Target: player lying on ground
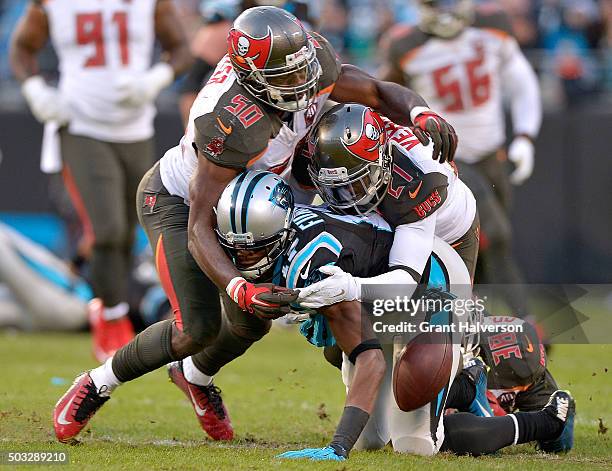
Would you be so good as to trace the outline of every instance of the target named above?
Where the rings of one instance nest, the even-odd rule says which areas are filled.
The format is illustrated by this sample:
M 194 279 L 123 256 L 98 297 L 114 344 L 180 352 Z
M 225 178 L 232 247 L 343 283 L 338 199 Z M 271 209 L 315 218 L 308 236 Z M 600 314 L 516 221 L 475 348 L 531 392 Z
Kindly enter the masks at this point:
M 87 303 L 92 297 L 91 289 L 84 279 L 74 274 L 67 263 L 53 254 L 44 247 L 39 245 L 5 224 L 0 223 L 0 285 L 4 288 L 0 300 L 0 327 L 15 327 L 26 330 L 78 331 L 87 326 Z
M 475 454 L 490 453 L 508 445 L 536 440 L 555 439 L 561 434 L 569 417 L 573 417 L 573 400 L 567 392 L 556 391 L 542 411 L 530 413 L 519 413 L 505 417 L 477 417 L 468 413 L 457 413 L 443 418 L 444 403 L 427 405 L 412 412 L 401 412 L 397 406 L 390 391 L 391 361 L 392 346 L 383 346 L 376 337 L 368 318 L 363 316 L 359 303 L 343 301 L 318 310 L 331 331 L 327 337 L 335 337 L 344 353 L 343 378 L 348 389 L 344 412 L 332 441 L 328 447 L 284 453 L 281 457 L 344 460 L 354 445 L 362 449 L 383 448 L 390 440 L 397 451 L 432 454 L 440 450 Z M 387 269 L 389 253 L 394 239 L 389 227 L 375 212 L 365 218 L 334 214 L 322 208 L 301 206 L 294 207 L 290 187 L 274 174 L 257 171 L 240 175 L 226 187 L 217 205 L 218 238 L 244 277 L 259 282 L 265 281 L 290 288 L 300 288 L 323 276 L 322 267 L 334 264 L 358 276 L 373 276 Z M 449 274 L 448 283 L 469 283 L 469 276 L 463 263 L 456 253 L 442 241 L 437 238 L 431 263 L 443 263 L 443 269 L 433 271 Z M 450 383 L 458 366 L 460 349 L 456 345 Z
M 297 179 L 306 179 L 292 170 L 293 155 L 298 142 L 304 138 L 320 114 L 328 97 L 339 102 L 357 101 L 376 109 L 398 122 L 415 125 L 415 131 L 424 142 L 434 141 L 434 156 L 442 161 L 452 159 L 456 145 L 456 135 L 444 120 L 428 109 L 420 97 L 404 87 L 376 80 L 354 66 L 340 64 L 333 49 L 322 36 L 307 33 L 292 14 L 276 7 L 257 7 L 245 11 L 236 19 L 228 37 L 228 52 L 194 102 L 185 134 L 179 145 L 169 151 L 143 178 L 137 196 L 139 217 L 156 255 L 158 272 L 176 318 L 151 325 L 100 367 L 80 376 L 55 407 L 55 432 L 59 441 L 71 441 L 120 384 L 130 381 L 171 362 L 184 360 L 171 368 L 171 377 L 189 398 L 204 430 L 215 439 L 232 439 L 233 431 L 218 390 L 212 383 L 212 376 L 225 364 L 244 353 L 249 346 L 267 333 L 270 327 L 269 315 L 284 311 L 297 294 L 270 285 L 255 285 L 241 276 L 218 243 L 214 230 L 214 206 L 227 183 L 245 168 L 271 169 L 286 176 L 298 192 Z M 226 328 L 222 322 L 219 290 L 224 294 L 226 308 L 234 302 L 240 309 L 230 309 L 235 320 Z

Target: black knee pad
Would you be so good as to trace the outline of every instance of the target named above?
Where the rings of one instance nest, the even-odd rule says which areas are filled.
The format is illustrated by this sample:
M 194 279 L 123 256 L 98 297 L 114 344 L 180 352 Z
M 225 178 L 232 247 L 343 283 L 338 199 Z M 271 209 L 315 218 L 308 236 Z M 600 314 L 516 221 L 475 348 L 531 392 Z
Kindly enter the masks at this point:
M 324 346 L 324 356 L 328 363 L 329 363 L 335 367 L 340 370 L 342 369 L 342 361 L 343 363 L 342 351 L 339 346 L 336 344 L 332 346 Z
M 112 361 L 112 369 L 119 381 L 124 382 L 132 380 L 156 369 L 176 359 L 172 351 L 172 338 L 173 320 L 165 320 L 152 325 L 138 335 L 129 343 L 117 351 Z

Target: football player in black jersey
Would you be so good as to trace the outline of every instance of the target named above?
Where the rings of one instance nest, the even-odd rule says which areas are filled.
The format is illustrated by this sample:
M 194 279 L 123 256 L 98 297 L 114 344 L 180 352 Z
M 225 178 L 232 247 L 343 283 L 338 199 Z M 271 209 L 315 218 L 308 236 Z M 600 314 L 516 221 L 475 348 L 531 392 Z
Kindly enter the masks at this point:
M 257 171 L 242 174 L 231 181 L 222 194 L 216 209 L 218 225 L 216 231 L 221 244 L 244 277 L 259 282 L 273 280 L 275 284 L 293 288 L 307 285 L 321 276 L 321 268 L 334 263 L 359 276 L 375 275 L 387 269 L 388 255 L 393 237 L 389 227 L 377 214 L 371 214 L 368 218 L 334 214 L 321 207 L 294 206 L 292 191 L 283 180 L 268 172 Z M 346 355 L 345 362 L 353 365 L 347 379 L 348 392 L 344 411 L 335 435 L 328 447 L 283 453 L 282 458 L 308 458 L 318 460 L 344 460 L 361 435 L 368 433 L 368 421 L 378 421 L 377 393 L 387 375 L 383 347 L 377 338 L 368 319 L 363 317 L 359 303 L 345 301 L 319 310 L 334 337 Z M 522 412 L 506 417 L 476 417 L 471 414 L 459 413 L 443 418 L 438 414 L 433 430 L 437 432 L 442 423 L 446 433 L 443 443 L 434 442 L 431 450 L 398 448 L 395 440 L 408 437 L 413 441 L 430 440 L 430 427 L 425 427 L 424 438 L 418 421 L 432 421 L 429 415 L 409 413 L 383 408 L 382 414 L 400 414 L 390 429 L 389 436 L 397 450 L 432 454 L 440 450 L 474 454 L 489 453 L 508 445 L 558 437 L 573 418 L 573 400 L 568 393 L 559 391 L 552 394 L 549 402 L 540 411 L 529 413 Z M 231 345 L 216 351 L 209 347 L 210 361 L 223 358 L 224 351 Z M 442 247 L 435 249 L 449 269 L 453 261 L 452 257 L 446 259 Z M 462 265 L 450 248 L 445 254 L 451 254 Z M 232 342 L 228 336 L 222 342 Z

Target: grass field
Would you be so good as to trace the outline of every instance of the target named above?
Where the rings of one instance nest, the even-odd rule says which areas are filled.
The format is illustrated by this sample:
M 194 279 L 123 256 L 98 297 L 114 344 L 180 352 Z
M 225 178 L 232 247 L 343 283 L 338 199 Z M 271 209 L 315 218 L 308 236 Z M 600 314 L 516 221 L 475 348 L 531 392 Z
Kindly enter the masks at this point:
M 336 370 L 324 363 L 322 355 L 293 332 L 274 329 L 271 334 L 217 376 L 216 383 L 221 387 L 237 433 L 237 439 L 231 443 L 212 442 L 205 438 L 186 399 L 161 370 L 121 387 L 93 419 L 79 446 L 66 446 L 55 442 L 52 431 L 51 416 L 53 405 L 78 372 L 95 366 L 89 351 L 90 344 L 88 335 L 38 334 L 0 334 L 0 451 L 69 451 L 72 468 L 80 470 L 122 469 L 281 470 L 289 469 L 364 470 L 413 469 L 422 465 L 429 470 L 518 469 L 524 471 L 534 469 L 612 469 L 612 430 L 605 434 L 599 432 L 599 417 L 608 428 L 612 423 L 612 345 L 557 346 L 551 357 L 551 369 L 561 386 L 571 389 L 577 401 L 576 447 L 569 455 L 557 457 L 539 454 L 530 446 L 514 447 L 494 456 L 482 458 L 456 457 L 445 454 L 429 458 L 397 455 L 389 449 L 376 452 L 353 452 L 349 461 L 342 463 L 314 463 L 306 461 L 281 461 L 273 458 L 278 452 L 309 446 L 324 446 L 332 435 L 343 404 L 344 389 Z

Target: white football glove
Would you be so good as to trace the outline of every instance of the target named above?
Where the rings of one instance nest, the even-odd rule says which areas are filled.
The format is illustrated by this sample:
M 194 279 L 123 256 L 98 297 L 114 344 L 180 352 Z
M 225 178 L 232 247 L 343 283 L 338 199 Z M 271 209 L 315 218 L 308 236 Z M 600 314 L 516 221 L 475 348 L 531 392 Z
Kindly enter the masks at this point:
M 516 167 L 510 176 L 511 183 L 515 185 L 520 185 L 530 177 L 533 171 L 534 163 L 534 154 L 535 150 L 532 141 L 528 138 L 524 136 L 519 136 L 514 138 L 509 147 L 508 152 L 508 157 L 510 161 L 514 163 Z
M 350 274 L 344 271 L 339 267 L 332 265 L 327 265 L 318 269 L 322 273 L 331 276 L 321 281 L 315 283 L 307 287 L 298 289 L 299 293 L 297 301 L 301 306 L 314 309 L 344 301 L 360 300 L 361 291 L 360 284 L 357 279 Z
M 160 62 L 155 65 L 142 75 L 136 76 L 120 76 L 115 84 L 118 95 L 118 101 L 120 105 L 128 107 L 139 107 L 145 104 L 153 102 L 159 94 L 161 90 L 172 83 L 174 79 L 174 70 L 168 63 Z
M 56 122 L 60 125 L 66 124 L 70 118 L 68 106 L 58 89 L 47 84 L 41 76 L 32 76 L 24 81 L 21 88 L 23 94 L 34 116 L 39 122 L 44 123 L 52 121 Z

